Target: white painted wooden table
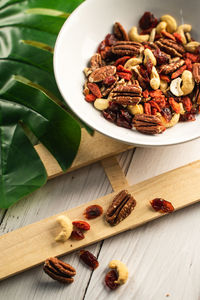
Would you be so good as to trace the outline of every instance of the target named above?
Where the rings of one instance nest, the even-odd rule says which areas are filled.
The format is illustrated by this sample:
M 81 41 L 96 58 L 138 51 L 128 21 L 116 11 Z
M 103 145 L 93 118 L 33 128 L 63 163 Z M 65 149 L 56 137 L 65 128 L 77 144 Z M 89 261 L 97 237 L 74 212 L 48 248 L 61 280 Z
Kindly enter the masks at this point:
M 55 282 L 44 274 L 41 266 L 35 268 L 8 279 L 0 282 L 0 300 L 30 300 L 34 299 L 45 300 L 77 300 L 81 299 L 94 300 L 114 299 L 155 300 L 169 299 L 178 300 L 200 300 L 200 203 L 194 205 L 145 225 L 139 228 L 119 235 L 87 248 L 97 256 L 100 264 L 99 268 L 92 272 L 80 263 L 77 252 L 66 256 L 62 259 L 73 265 L 77 271 L 74 283 L 68 286 Z M 112 191 L 110 185 L 101 165 L 98 163 L 51 180 L 42 188 L 17 204 L 7 211 L 1 212 L 1 234 L 5 233 L 63 211 L 104 195 Z M 184 144 L 165 148 L 151 149 L 138 148 L 135 150 L 131 150 L 118 157 L 125 172 L 129 183 L 133 184 L 193 161 L 200 158 L 200 139 Z M 130 272 L 128 283 L 115 291 L 109 291 L 105 287 L 103 282 L 109 261 L 114 258 L 119 259 L 126 263 Z

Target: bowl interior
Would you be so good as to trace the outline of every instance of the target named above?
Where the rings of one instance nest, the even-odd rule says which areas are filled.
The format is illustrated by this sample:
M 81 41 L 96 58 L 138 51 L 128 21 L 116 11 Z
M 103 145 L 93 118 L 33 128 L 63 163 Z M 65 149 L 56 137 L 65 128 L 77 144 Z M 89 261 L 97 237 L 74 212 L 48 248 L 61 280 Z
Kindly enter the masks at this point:
M 82 90 L 85 79 L 83 70 L 87 65 L 90 58 L 96 51 L 98 45 L 104 38 L 107 33 L 111 32 L 113 23 L 118 21 L 125 27 L 127 31 L 133 26 L 137 26 L 139 19 L 145 11 L 152 11 L 158 18 L 164 14 L 170 14 L 176 18 L 178 24 L 188 23 L 192 25 L 192 34 L 195 39 L 200 40 L 200 34 L 198 33 L 199 21 L 200 1 L 192 0 L 188 1 L 182 0 L 170 0 L 166 1 L 150 0 L 87 0 L 78 7 L 67 20 L 63 26 L 60 32 L 56 42 L 54 58 L 54 70 L 57 83 L 61 93 L 67 103 L 70 107 L 83 121 L 96 130 L 111 137 L 127 143 L 142 146 L 153 146 L 170 145 L 188 141 L 196 138 L 200 136 L 200 128 L 199 115 L 195 122 L 180 123 L 173 127 L 167 130 L 163 134 L 152 136 L 144 135 L 134 130 L 130 130 L 116 126 L 103 118 L 100 112 L 95 109 L 92 104 L 85 102 Z

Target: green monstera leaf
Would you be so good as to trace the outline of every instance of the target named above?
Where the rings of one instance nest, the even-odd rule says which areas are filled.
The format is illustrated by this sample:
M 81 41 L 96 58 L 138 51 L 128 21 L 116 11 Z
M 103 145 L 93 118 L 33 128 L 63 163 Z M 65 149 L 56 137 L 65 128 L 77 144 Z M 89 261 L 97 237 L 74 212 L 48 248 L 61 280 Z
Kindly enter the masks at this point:
M 91 134 L 92 130 L 75 117 L 64 103 L 56 84 L 53 71 L 53 54 L 56 37 L 62 25 L 71 12 L 83 1 L 80 0 L 0 0 L 0 7 L 0 208 L 7 208 L 23 197 L 45 184 L 47 177 L 46 171 L 37 153 L 27 132 L 31 132 L 54 156 L 64 171 L 71 165 L 77 153 L 81 136 L 81 126 L 85 126 Z

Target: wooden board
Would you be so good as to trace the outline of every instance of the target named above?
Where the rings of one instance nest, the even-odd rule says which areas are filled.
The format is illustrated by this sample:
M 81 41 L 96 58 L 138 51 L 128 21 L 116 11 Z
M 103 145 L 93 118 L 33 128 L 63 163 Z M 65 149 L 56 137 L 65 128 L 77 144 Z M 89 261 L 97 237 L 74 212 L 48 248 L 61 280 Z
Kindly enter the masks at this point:
M 129 149 L 133 149 L 133 146 L 119 142 L 113 139 L 111 139 L 97 132 L 94 133 L 94 136 L 90 136 L 85 129 L 82 129 L 82 134 L 81 141 L 78 153 L 71 167 L 66 172 L 70 172 L 74 170 L 98 161 L 102 159 L 116 155 Z M 42 144 L 37 144 L 35 148 L 39 155 L 47 171 L 48 179 L 58 176 L 63 174 L 63 172 L 55 159 L 51 154 Z
M 56 216 L 51 217 L 11 232 L 0 237 L 0 278 L 1 280 L 41 263 L 49 256 L 57 256 L 62 255 L 109 237 L 117 234 L 126 230 L 134 228 L 164 215 L 152 210 L 149 204 L 149 200 L 158 197 L 162 197 L 172 202 L 176 210 L 192 204 L 199 201 L 200 189 L 199 180 L 200 182 L 200 160 L 190 164 L 147 180 L 141 183 L 136 184 L 127 189 L 135 196 L 137 202 L 137 206 L 130 216 L 125 220 L 115 227 L 111 227 L 105 223 L 104 218 L 98 218 L 90 222 L 91 226 L 91 230 L 86 235 L 85 240 L 77 241 L 68 240 L 64 245 L 53 241 L 58 232 L 59 228 L 56 223 Z M 84 219 L 82 213 L 87 206 L 93 203 L 98 203 L 106 210 L 113 197 L 117 193 L 113 193 L 62 213 L 69 215 L 72 220 L 79 219 Z

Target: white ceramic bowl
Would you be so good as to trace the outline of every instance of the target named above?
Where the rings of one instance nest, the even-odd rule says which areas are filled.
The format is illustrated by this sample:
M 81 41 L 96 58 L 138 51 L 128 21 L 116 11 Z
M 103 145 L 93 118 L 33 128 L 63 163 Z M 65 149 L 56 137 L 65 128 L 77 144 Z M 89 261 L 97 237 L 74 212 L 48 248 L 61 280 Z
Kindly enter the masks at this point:
M 105 35 L 112 31 L 112 25 L 117 21 L 121 23 L 128 31 L 132 26 L 138 25 L 138 21 L 145 11 L 150 11 L 154 13 L 157 18 L 165 14 L 169 14 L 174 16 L 179 24 L 186 23 L 192 24 L 193 28 L 192 33 L 195 39 L 200 40 L 199 23 L 200 1 L 196 0 L 169 0 L 165 1 L 153 0 L 86 0 L 72 13 L 63 26 L 59 34 L 56 42 L 54 58 L 54 70 L 57 83 L 61 93 L 67 103 L 77 116 L 94 129 L 112 138 L 119 140 L 123 142 L 140 146 L 160 146 L 177 144 L 200 137 L 200 115 L 195 122 L 178 123 L 176 126 L 166 130 L 163 134 L 159 134 L 153 136 L 142 134 L 136 131 L 123 128 L 117 126 L 104 119 L 100 112 L 95 109 L 92 104 L 85 102 L 82 90 L 85 79 L 83 72 L 90 58 L 95 52 L 100 41 L 104 39 Z

